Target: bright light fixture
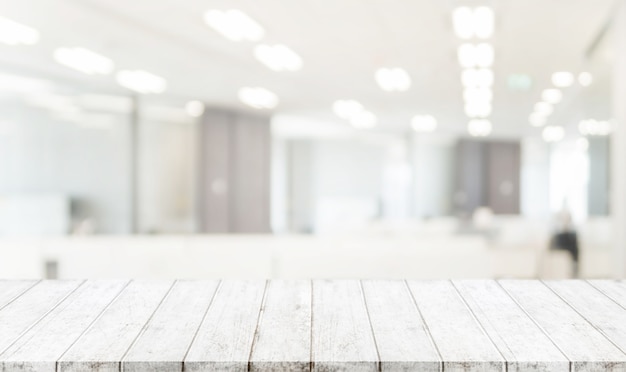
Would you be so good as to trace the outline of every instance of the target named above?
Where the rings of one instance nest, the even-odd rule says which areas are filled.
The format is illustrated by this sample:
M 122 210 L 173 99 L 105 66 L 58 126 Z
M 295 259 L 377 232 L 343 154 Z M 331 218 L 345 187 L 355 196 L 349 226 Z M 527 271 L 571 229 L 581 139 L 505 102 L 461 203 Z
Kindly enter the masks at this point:
M 165 91 L 167 86 L 167 81 L 163 78 L 143 70 L 121 70 L 116 75 L 117 83 L 126 88 L 142 94 L 157 93 L 161 93 Z
M 550 89 L 546 89 L 543 91 L 541 96 L 543 100 L 547 103 L 554 105 L 554 104 L 558 104 L 562 99 L 563 94 L 562 93 L 559 89 L 552 88 Z
M 553 107 L 550 103 L 544 102 L 539 102 L 534 105 L 534 112 L 540 115 L 547 116 L 551 115 L 553 112 Z
M 204 15 L 204 20 L 207 25 L 226 38 L 232 41 L 258 41 L 264 36 L 265 32 L 262 26 L 242 11 L 235 9 L 225 11 L 217 10 L 209 10 Z
M 278 104 L 279 100 L 276 94 L 264 88 L 256 87 L 244 87 L 239 90 L 238 95 L 240 100 L 245 104 L 254 108 L 259 109 L 270 109 L 275 108 Z
M 593 80 L 593 76 L 588 72 L 581 72 L 578 77 L 578 81 L 581 86 L 586 87 L 592 84 Z
M 482 118 L 487 117 L 491 114 L 492 110 L 492 106 L 490 102 L 470 102 L 465 104 L 465 113 L 468 117 L 473 118 Z
M 494 27 L 494 13 L 492 9 L 486 6 L 477 7 L 474 11 L 474 30 L 475 34 L 478 38 L 485 39 L 489 38 L 493 35 Z
M 86 74 L 92 75 L 95 74 L 110 74 L 114 68 L 114 64 L 112 60 L 88 49 L 80 47 L 72 48 L 62 47 L 64 48 L 57 48 L 54 52 L 54 58 L 56 62 L 65 66 Z
M 381 68 L 376 71 L 375 75 L 375 79 L 379 86 L 385 91 L 405 91 L 409 89 L 411 85 L 411 79 L 407 71 L 401 68 Z
M 479 69 L 469 68 L 462 71 L 462 83 L 466 88 L 473 87 L 489 87 L 493 85 L 494 81 L 494 75 L 492 70 L 485 68 Z
M 466 103 L 471 103 L 475 102 L 480 103 L 490 103 L 493 98 L 493 94 L 491 88 L 466 88 L 463 93 L 463 97 Z
M 40 38 L 39 32 L 33 28 L 14 21 L 10 19 L 0 16 L 0 43 L 13 46 L 16 45 L 32 45 L 37 43 Z
M 484 6 L 473 9 L 463 6 L 456 8 L 453 12 L 453 22 L 454 30 L 457 36 L 462 39 L 469 39 L 475 36 L 484 39 L 491 37 L 494 29 L 494 14 L 492 9 Z
M 546 124 L 546 116 L 538 113 L 532 113 L 529 117 L 529 124 L 532 126 L 536 127 L 540 127 Z
M 255 47 L 254 54 L 257 59 L 258 60 L 270 69 L 274 71 L 296 71 L 302 68 L 302 60 L 300 56 L 283 44 L 271 45 L 262 44 Z
M 582 135 L 589 136 L 606 136 L 610 134 L 612 130 L 612 123 L 609 121 L 600 121 L 592 119 L 588 119 L 586 120 L 582 120 L 579 124 L 579 131 Z
M 187 102 L 185 106 L 185 110 L 188 115 L 192 117 L 197 117 L 195 118 L 202 116 L 205 110 L 205 105 L 201 102 L 197 100 L 193 100 L 188 102 Z
M 377 123 L 377 119 L 375 115 L 368 111 L 361 111 L 355 115 L 350 119 L 350 123 L 356 128 L 362 129 L 374 127 Z
M 417 132 L 427 133 L 435 131 L 437 127 L 437 121 L 433 116 L 429 115 L 418 115 L 413 118 L 411 124 L 412 128 Z
M 565 134 L 564 128 L 559 126 L 548 126 L 543 129 L 542 134 L 542 138 L 543 138 L 545 142 L 556 142 L 560 141 L 564 138 Z
M 563 71 L 561 72 L 557 72 L 553 73 L 551 78 L 553 85 L 557 87 L 562 88 L 568 87 L 572 85 L 574 81 L 574 75 L 570 72 Z
M 477 67 L 492 67 L 494 60 L 494 51 L 492 45 L 487 43 L 472 44 L 468 43 L 463 43 L 458 50 L 458 57 L 460 65 L 465 68 Z
M 342 119 L 349 120 L 358 114 L 364 111 L 364 106 L 357 101 L 353 100 L 336 100 L 333 105 L 333 110 L 336 115 Z
M 480 119 L 480 120 L 476 119 L 474 120 L 470 120 L 467 127 L 469 135 L 476 137 L 484 137 L 490 135 L 492 131 L 492 123 L 488 120 Z

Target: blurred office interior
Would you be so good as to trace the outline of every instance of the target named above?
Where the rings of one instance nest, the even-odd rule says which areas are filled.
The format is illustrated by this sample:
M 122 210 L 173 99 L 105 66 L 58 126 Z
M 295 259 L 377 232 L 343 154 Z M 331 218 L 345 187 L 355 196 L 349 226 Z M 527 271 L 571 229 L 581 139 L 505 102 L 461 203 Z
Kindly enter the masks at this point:
M 0 0 L 0 278 L 171 278 L 324 278 L 581 278 L 624 277 L 626 273 L 626 60 L 626 2 L 622 0 L 341 0 L 235 0 L 20 0 Z

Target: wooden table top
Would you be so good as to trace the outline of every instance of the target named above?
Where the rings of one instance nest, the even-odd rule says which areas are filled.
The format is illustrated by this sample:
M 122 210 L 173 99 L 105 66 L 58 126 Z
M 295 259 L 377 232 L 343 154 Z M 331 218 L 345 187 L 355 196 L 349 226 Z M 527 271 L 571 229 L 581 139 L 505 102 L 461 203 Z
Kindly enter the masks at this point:
M 356 280 L 248 281 L 149 281 L 79 280 L 73 281 L 0 281 L 0 371 L 245 371 L 249 370 L 282 371 L 548 371 L 626 371 L 626 281 L 360 281 Z

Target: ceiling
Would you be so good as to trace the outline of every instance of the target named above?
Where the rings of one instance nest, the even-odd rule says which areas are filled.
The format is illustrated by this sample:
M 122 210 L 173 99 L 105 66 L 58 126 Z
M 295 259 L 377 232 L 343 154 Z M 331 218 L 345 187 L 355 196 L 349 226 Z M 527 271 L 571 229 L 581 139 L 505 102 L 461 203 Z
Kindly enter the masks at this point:
M 464 133 L 467 120 L 463 112 L 462 89 L 456 51 L 460 42 L 452 31 L 451 12 L 459 4 L 492 5 L 496 15 L 495 34 L 491 41 L 495 49 L 494 111 L 491 116 L 495 136 L 532 135 L 541 131 L 527 125 L 527 119 L 542 90 L 550 86 L 550 75 L 556 71 L 592 71 L 596 80 L 590 88 L 573 87 L 565 89 L 565 101 L 558 106 L 551 122 L 567 126 L 584 115 L 608 115 L 610 45 L 601 44 L 590 57 L 587 52 L 608 19 L 615 0 L 502 0 L 498 1 L 458 0 L 184 0 L 0 0 L 0 14 L 39 29 L 43 38 L 37 46 L 12 47 L 0 46 L 0 70 L 65 80 L 118 92 L 113 76 L 99 77 L 86 76 L 58 65 L 52 59 L 52 51 L 59 46 L 80 46 L 89 48 L 113 59 L 118 69 L 144 69 L 166 78 L 169 86 L 162 99 L 174 102 L 200 99 L 212 105 L 244 108 L 237 98 L 237 90 L 244 86 L 260 86 L 274 91 L 281 99 L 275 113 L 307 118 L 343 126 L 348 125 L 332 115 L 331 106 L 335 99 L 357 99 L 380 118 L 377 130 L 408 130 L 411 117 L 417 114 L 431 114 L 437 118 L 443 132 Z M 263 42 L 285 44 L 302 56 L 305 66 L 298 72 L 272 72 L 253 58 L 254 43 L 228 41 L 203 24 L 202 15 L 207 9 L 240 8 L 262 24 L 267 32 Z M 375 84 L 374 71 L 382 66 L 399 66 L 407 70 L 413 81 L 411 90 L 401 93 L 384 92 Z M 506 83 L 510 74 L 528 74 L 533 80 L 532 88 L 527 91 L 512 91 Z

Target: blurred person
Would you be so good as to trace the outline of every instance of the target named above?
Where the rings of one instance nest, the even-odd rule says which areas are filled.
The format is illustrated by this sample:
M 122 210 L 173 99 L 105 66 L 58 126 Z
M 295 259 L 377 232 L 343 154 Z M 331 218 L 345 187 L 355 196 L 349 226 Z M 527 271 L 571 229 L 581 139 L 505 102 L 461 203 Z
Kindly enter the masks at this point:
M 577 233 L 575 230 L 572 220 L 572 216 L 568 208 L 565 206 L 561 212 L 556 215 L 556 227 L 554 235 L 552 237 L 550 244 L 550 249 L 555 250 L 564 250 L 569 252 L 572 258 L 573 265 L 572 274 L 574 278 L 578 277 L 579 265 L 579 249 Z

